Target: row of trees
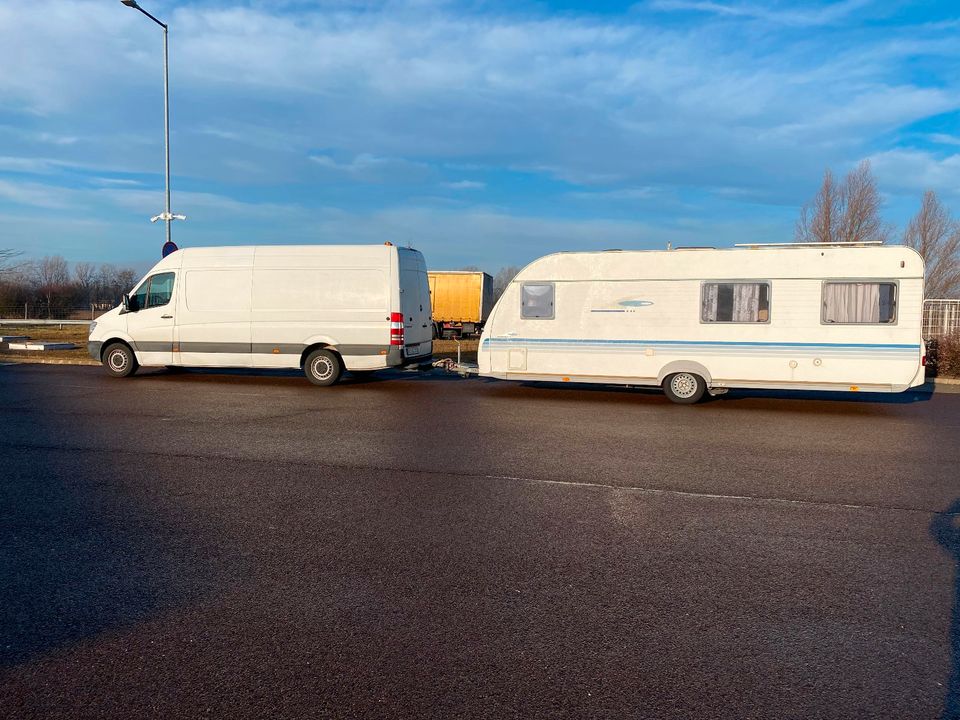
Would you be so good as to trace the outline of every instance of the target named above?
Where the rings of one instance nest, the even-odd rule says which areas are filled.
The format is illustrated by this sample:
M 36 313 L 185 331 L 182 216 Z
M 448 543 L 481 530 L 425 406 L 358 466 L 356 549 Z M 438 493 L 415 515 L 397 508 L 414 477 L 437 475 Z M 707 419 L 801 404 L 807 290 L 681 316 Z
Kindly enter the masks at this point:
M 882 201 L 868 162 L 863 161 L 839 182 L 828 168 L 816 196 L 803 207 L 795 232 L 796 242 L 859 242 L 896 240 L 917 250 L 924 257 L 926 268 L 925 296 L 932 298 L 960 298 L 960 223 L 953 219 L 936 194 L 929 189 L 924 195 L 920 207 L 899 238 L 893 226 L 883 222 L 880 213 Z
M 0 250 L 0 311 L 10 314 L 21 312 L 25 305 L 29 307 L 31 314 L 42 317 L 64 317 L 70 308 L 88 308 L 92 305 L 101 307 L 116 305 L 123 293 L 129 291 L 139 277 L 134 270 L 107 264 L 96 265 L 84 262 L 75 263 L 72 269 L 64 258 L 58 255 L 44 257 L 39 260 L 20 262 L 19 253 L 11 250 Z

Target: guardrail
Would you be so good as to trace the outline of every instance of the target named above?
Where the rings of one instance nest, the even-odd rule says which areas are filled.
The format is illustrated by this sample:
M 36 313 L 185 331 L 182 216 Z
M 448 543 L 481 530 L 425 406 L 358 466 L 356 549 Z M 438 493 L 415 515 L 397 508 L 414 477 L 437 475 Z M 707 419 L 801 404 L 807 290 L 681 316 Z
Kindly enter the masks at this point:
M 0 319 L 0 325 L 15 326 L 21 327 L 28 326 L 58 326 L 62 329 L 63 325 L 88 325 L 93 321 L 89 320 L 68 320 L 46 319 Z
M 62 306 L 55 304 L 49 307 L 43 302 L 18 304 L 16 305 L 0 305 L 0 323 L 9 324 L 13 322 L 24 324 L 51 324 L 43 321 L 51 321 L 70 324 L 89 323 L 115 306 L 115 303 L 94 303 L 82 305 Z

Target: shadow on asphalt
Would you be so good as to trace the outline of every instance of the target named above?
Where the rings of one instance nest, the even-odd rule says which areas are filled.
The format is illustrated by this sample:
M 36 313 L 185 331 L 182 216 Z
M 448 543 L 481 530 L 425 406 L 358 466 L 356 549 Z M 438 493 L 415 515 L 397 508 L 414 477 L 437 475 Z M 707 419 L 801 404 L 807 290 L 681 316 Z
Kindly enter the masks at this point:
M 934 539 L 949 553 L 956 564 L 954 572 L 954 601 L 950 631 L 951 651 L 951 673 L 947 683 L 947 688 L 941 720 L 960 720 L 960 499 L 956 499 L 944 512 L 935 515 L 930 525 L 930 532 Z
M 732 390 L 726 394 L 714 397 L 706 396 L 698 405 L 736 406 L 748 401 L 760 401 L 773 400 L 782 401 L 783 409 L 797 409 L 796 403 L 814 401 L 825 404 L 814 409 L 822 409 L 826 403 L 841 403 L 853 405 L 906 405 L 930 401 L 931 393 L 911 391 L 900 393 L 854 393 L 815 391 L 743 390 Z M 612 399 L 627 395 L 647 400 L 656 399 L 672 405 L 660 389 L 653 387 L 566 383 L 494 381 L 490 382 L 503 383 L 503 388 L 513 387 L 554 393 L 558 399 L 569 399 L 569 392 L 580 392 L 608 396 Z
M 635 398 L 638 402 L 672 405 L 658 387 L 528 381 L 508 381 L 472 376 L 465 379 L 454 373 L 434 369 L 426 372 L 395 370 L 354 373 L 347 372 L 336 386 L 320 390 L 327 392 L 353 387 L 382 384 L 398 380 L 415 380 L 423 382 L 467 383 L 489 386 L 493 395 L 505 398 L 515 398 L 532 392 L 540 400 L 570 401 L 572 394 L 582 393 L 590 395 L 592 400 L 607 400 L 611 402 L 622 402 L 627 398 Z M 867 408 L 879 406 L 906 405 L 927 402 L 933 397 L 931 392 L 911 390 L 901 393 L 856 393 L 842 392 L 745 389 L 731 391 L 721 396 L 707 396 L 698 404 L 745 409 L 762 405 L 768 408 L 770 399 L 776 401 L 774 408 L 791 411 L 820 412 L 845 406 Z M 131 380 L 209 382 L 216 378 L 230 382 L 246 380 L 253 382 L 273 381 L 285 385 L 294 382 L 309 390 L 310 386 L 301 371 L 281 369 L 275 370 L 232 368 L 177 368 L 170 370 L 142 370 Z
M 0 450 L 3 479 L 0 483 L 0 668 L 15 666 L 103 633 L 125 628 L 165 610 L 202 599 L 217 587 L 208 554 L 200 544 L 186 540 L 177 519 L 162 515 L 151 500 L 157 480 L 135 464 L 103 463 L 95 454 L 30 447 L 37 437 L 68 446 L 84 445 L 84 429 L 56 422 L 57 404 L 33 399 L 30 421 L 4 429 L 4 446 Z M 7 385 L 6 402 L 19 400 L 15 385 Z

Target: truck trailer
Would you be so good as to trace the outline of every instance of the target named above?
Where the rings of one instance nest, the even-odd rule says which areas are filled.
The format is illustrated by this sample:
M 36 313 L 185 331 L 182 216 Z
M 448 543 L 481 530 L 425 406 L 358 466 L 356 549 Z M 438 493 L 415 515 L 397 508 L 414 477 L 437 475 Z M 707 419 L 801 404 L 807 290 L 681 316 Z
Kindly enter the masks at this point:
M 493 279 L 489 274 L 478 271 L 428 271 L 435 336 L 439 338 L 457 338 L 480 333 L 494 303 L 493 292 Z

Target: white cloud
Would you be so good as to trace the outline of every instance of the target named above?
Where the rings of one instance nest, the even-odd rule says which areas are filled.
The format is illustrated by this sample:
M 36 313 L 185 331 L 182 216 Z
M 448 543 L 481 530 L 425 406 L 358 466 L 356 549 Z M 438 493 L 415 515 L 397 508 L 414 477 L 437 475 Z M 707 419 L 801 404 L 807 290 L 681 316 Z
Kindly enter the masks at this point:
M 321 168 L 348 175 L 356 180 L 364 182 L 382 182 L 389 180 L 396 182 L 417 182 L 423 180 L 431 171 L 426 164 L 399 158 L 380 157 L 369 153 L 360 153 L 347 162 L 339 162 L 329 155 L 315 154 L 309 156 L 310 161 Z
M 65 209 L 71 206 L 70 198 L 71 192 L 65 189 L 57 187 L 27 182 L 14 182 L 0 179 L 0 198 L 17 205 L 48 209 Z
M 639 5 L 624 15 L 548 13 L 546 6 L 397 2 L 274 3 L 254 0 L 248 3 L 192 2 L 159 4 L 158 13 L 170 23 L 174 204 L 193 218 L 188 198 L 209 215 L 268 217 L 270 212 L 289 213 L 293 223 L 320 203 L 354 192 L 343 204 L 361 208 L 354 220 L 438 190 L 475 190 L 474 180 L 444 181 L 478 172 L 493 187 L 499 174 L 532 173 L 558 204 L 569 198 L 643 202 L 650 187 L 675 197 L 683 188 L 735 202 L 800 204 L 814 189 L 825 166 L 840 167 L 871 154 L 879 168 L 910 165 L 911 173 L 945 183 L 953 175 L 949 161 L 884 155 L 904 127 L 960 107 L 960 49 L 950 23 L 861 25 L 839 38 L 807 29 L 849 19 L 861 0 L 824 4 L 667 0 Z M 3 0 L 0 7 L 0 66 L 17 70 L 0 74 L 0 110 L 20 128 L 4 134 L 0 172 L 54 176 L 60 173 L 154 173 L 160 183 L 163 136 L 159 30 L 142 16 L 106 0 Z M 522 230 L 522 223 L 502 219 L 532 212 L 528 193 L 517 192 L 497 216 L 503 226 Z M 122 199 L 124 209 L 153 215 L 163 204 L 160 194 Z M 50 193 L 45 201 L 90 202 L 93 207 L 118 207 L 93 195 Z M 230 199 L 261 193 L 290 200 L 273 206 Z M 45 200 L 40 188 L 15 184 L 20 199 Z M 193 198 L 176 190 L 186 179 L 192 188 L 216 188 Z M 933 70 L 917 81 L 916 58 Z M 600 206 L 579 202 L 575 211 L 588 215 Z M 664 13 L 686 11 L 682 24 Z M 468 203 L 472 193 L 462 191 L 455 202 Z M 942 133 L 931 141 L 952 145 Z
M 777 8 L 771 4 L 729 3 L 714 2 L 707 0 L 655 0 L 648 5 L 654 9 L 664 11 L 688 11 L 705 13 L 725 17 L 756 19 L 772 23 L 805 27 L 834 24 L 845 19 L 853 12 L 869 4 L 872 0 L 848 0 L 822 5 L 811 3 L 801 9 L 789 8 Z
M 441 184 L 446 188 L 454 190 L 478 190 L 486 188 L 486 183 L 477 181 L 467 180 L 459 180 L 461 181 L 446 182 Z
M 604 191 L 578 192 L 570 192 L 565 195 L 571 198 L 581 200 L 603 200 L 630 201 L 647 200 L 656 197 L 660 194 L 660 190 L 653 187 L 634 187 L 632 188 L 622 188 Z
M 960 197 L 960 153 L 939 158 L 929 152 L 907 149 L 898 149 L 875 154 L 869 157 L 871 165 L 880 186 L 919 196 L 924 190 L 931 189 L 941 194 Z
M 931 142 L 946 145 L 960 145 L 960 136 L 956 135 L 951 135 L 940 133 L 934 133 L 927 136 Z

